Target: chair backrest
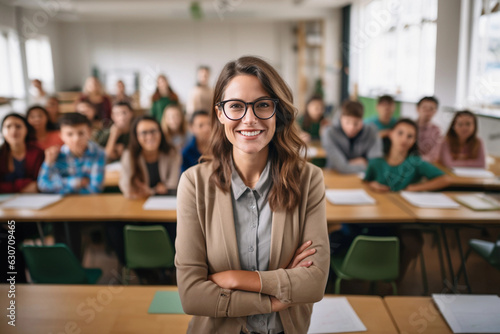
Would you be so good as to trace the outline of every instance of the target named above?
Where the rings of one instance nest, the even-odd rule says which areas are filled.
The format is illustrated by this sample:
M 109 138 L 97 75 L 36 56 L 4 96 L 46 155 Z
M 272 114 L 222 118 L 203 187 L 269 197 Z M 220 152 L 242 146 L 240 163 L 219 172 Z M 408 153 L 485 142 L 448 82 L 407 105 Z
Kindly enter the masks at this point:
M 341 271 L 352 278 L 367 280 L 393 280 L 397 278 L 399 274 L 399 241 L 397 237 L 385 237 L 363 236 L 357 236 L 354 240 L 349 249 L 343 262 Z
M 138 268 L 168 268 L 174 266 L 174 249 L 167 232 L 164 227 L 160 225 L 144 226 L 140 226 L 126 225 L 124 228 L 125 250 L 126 266 L 131 269 Z
M 38 246 L 24 245 L 22 249 L 30 274 L 31 278 L 34 283 L 65 284 L 84 284 L 88 282 L 83 268 L 75 256 L 65 244 L 56 244 L 51 246 Z

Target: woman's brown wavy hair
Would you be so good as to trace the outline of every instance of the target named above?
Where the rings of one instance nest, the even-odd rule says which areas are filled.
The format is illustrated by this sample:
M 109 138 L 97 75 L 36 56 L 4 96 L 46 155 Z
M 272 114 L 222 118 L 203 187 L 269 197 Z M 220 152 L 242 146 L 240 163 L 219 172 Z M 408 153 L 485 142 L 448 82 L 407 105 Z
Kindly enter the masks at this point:
M 473 118 L 474 126 L 474 131 L 471 135 L 466 141 L 465 144 L 470 154 L 468 159 L 474 159 L 479 155 L 480 142 L 477 136 L 477 129 L 478 127 L 477 122 L 477 118 L 471 111 L 465 110 L 456 112 L 446 135 L 446 139 L 448 142 L 453 159 L 458 159 L 461 149 L 459 139 L 457 134 L 454 129 L 455 124 L 459 116 L 469 116 Z
M 245 56 L 226 64 L 219 77 L 214 92 L 214 104 L 223 100 L 225 89 L 233 78 L 239 75 L 251 75 L 256 77 L 270 97 L 279 99 L 276 112 L 276 128 L 275 133 L 269 145 L 269 156 L 271 160 L 271 176 L 273 183 L 268 198 L 272 210 L 282 209 L 291 210 L 298 205 L 301 197 L 299 184 L 301 171 L 305 163 L 305 159 L 301 154 L 306 148 L 305 143 L 300 139 L 298 129 L 294 124 L 297 111 L 293 104 L 293 98 L 291 90 L 273 67 L 259 57 Z M 232 145 L 226 137 L 223 124 L 219 122 L 215 107 L 211 110 L 212 130 L 208 154 L 202 157 L 202 161 L 212 161 L 214 170 L 209 180 L 226 193 L 230 191 L 231 179 L 231 173 Z

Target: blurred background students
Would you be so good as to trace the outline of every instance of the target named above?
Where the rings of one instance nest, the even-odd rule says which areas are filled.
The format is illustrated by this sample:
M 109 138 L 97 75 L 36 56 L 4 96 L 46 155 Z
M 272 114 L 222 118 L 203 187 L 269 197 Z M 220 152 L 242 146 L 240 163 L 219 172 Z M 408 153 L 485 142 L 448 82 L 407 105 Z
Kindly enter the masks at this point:
M 132 99 L 126 93 L 125 85 L 123 81 L 122 80 L 118 80 L 116 84 L 116 93 L 113 97 L 113 104 L 116 104 L 120 102 L 124 102 L 128 103 L 132 106 Z
M 30 94 L 30 103 L 33 104 L 45 105 L 47 101 L 48 97 L 48 93 L 44 90 L 42 81 L 38 79 L 35 79 L 31 81 Z
M 49 120 L 58 128 L 59 128 L 58 121 L 59 118 L 61 113 L 60 112 L 60 106 L 59 101 L 56 96 L 49 96 L 45 105 L 45 109 L 46 109 L 49 115 Z
M 486 168 L 486 157 L 484 145 L 482 141 L 478 136 L 477 118 L 471 111 L 466 110 L 456 112 L 450 126 L 437 151 L 436 161 L 447 167 L 469 167 Z
M 311 97 L 310 97 L 306 104 L 306 109 L 303 115 L 298 118 L 298 123 L 301 130 L 301 138 L 307 143 L 314 141 L 320 140 L 320 135 L 321 131 L 325 129 L 329 125 L 329 121 L 324 117 L 325 110 L 325 106 L 322 97 L 316 95 Z
M 49 115 L 47 111 L 43 106 L 36 105 L 29 108 L 26 113 L 26 118 L 29 124 L 34 128 L 36 137 L 36 145 L 43 150 L 53 146 L 59 147 L 64 144 L 60 136 L 60 131 L 56 130 L 56 126 L 49 120 Z
M 378 98 L 376 107 L 377 115 L 367 120 L 365 124 L 373 124 L 378 131 L 380 137 L 386 137 L 390 131 L 397 121 L 397 118 L 393 117 L 395 110 L 396 106 L 395 101 L 393 97 L 389 95 L 383 95 Z
M 117 102 L 113 107 L 111 116 L 113 121 L 113 123 L 109 129 L 104 129 L 101 133 L 98 139 L 98 143 L 103 147 L 105 147 L 106 156 L 108 161 L 115 161 L 120 159 L 124 151 L 128 147 L 129 143 L 131 125 L 134 115 L 132 108 L 128 102 Z
M 166 76 L 162 74 L 158 76 L 157 81 L 157 87 L 152 97 L 152 101 L 151 114 L 159 123 L 161 123 L 164 111 L 167 106 L 171 104 L 176 104 L 180 102 L 177 95 L 172 89 L 168 81 Z
M 76 103 L 75 110 L 76 112 L 81 114 L 85 116 L 89 120 L 91 124 L 91 135 L 90 139 L 93 141 L 98 142 L 100 137 L 103 130 L 103 125 L 101 120 L 99 120 L 95 106 L 91 103 L 87 101 L 81 101 Z
M 196 110 L 204 110 L 208 111 L 213 109 L 213 96 L 214 90 L 209 86 L 210 72 L 210 67 L 203 65 L 198 68 L 197 73 L 197 83 L 191 92 L 189 99 L 186 106 L 186 112 L 188 119 Z
M 430 96 L 422 98 L 417 104 L 417 109 L 418 117 L 417 121 L 418 129 L 418 142 L 419 152 L 423 159 L 428 161 L 435 160 L 436 151 L 435 150 L 441 139 L 441 132 L 438 126 L 432 123 L 432 119 L 435 115 L 438 109 L 439 104 L 437 98 Z
M 171 104 L 166 107 L 160 123 L 161 124 L 161 128 L 165 136 L 167 141 L 172 143 L 176 148 L 180 153 L 186 144 L 187 144 L 189 135 L 187 127 L 187 123 L 184 114 L 179 104 Z
M 110 98 L 106 95 L 98 78 L 91 76 L 85 82 L 83 93 L 80 98 L 80 101 L 85 101 L 89 102 L 94 105 L 96 110 L 98 119 L 104 121 L 106 126 L 106 121 L 110 120 L 111 114 L 111 102 Z
M 334 124 L 325 130 L 321 137 L 321 143 L 327 154 L 327 163 L 326 167 L 342 173 L 351 173 L 364 172 L 368 164 L 368 160 L 382 155 L 382 144 L 376 130 L 371 126 L 363 125 L 363 119 L 364 109 L 361 103 L 354 101 L 347 101 L 342 104 L 340 121 Z
M 190 129 L 192 136 L 182 151 L 182 172 L 195 165 L 198 164 L 199 158 L 206 152 L 210 138 L 211 128 L 211 123 L 209 113 L 203 110 L 200 110 L 193 113 L 190 120 Z

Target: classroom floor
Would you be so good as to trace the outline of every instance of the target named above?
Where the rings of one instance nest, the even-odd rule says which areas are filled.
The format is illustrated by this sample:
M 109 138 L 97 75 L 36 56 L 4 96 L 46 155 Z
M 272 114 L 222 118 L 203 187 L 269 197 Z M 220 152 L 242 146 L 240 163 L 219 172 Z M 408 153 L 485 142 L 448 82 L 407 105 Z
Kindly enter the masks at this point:
M 93 239 L 88 233 L 83 233 L 83 244 L 86 245 L 83 260 L 84 267 L 97 267 L 103 269 L 103 275 L 97 284 L 120 284 L 122 269 L 114 253 L 107 248 L 104 239 L 99 237 L 100 232 L 94 232 L 98 237 Z M 500 272 L 492 267 L 480 257 L 472 253 L 467 262 L 467 270 L 473 294 L 495 294 L 500 295 Z M 437 246 L 433 242 L 432 234 L 424 233 L 424 252 L 429 290 L 428 294 L 435 293 L 446 293 L 451 291 L 442 284 Z M 420 259 L 411 263 L 406 274 L 398 284 L 398 294 L 414 296 L 422 295 L 424 291 L 421 272 Z M 468 248 L 467 243 L 469 239 L 475 238 L 494 242 L 500 234 L 500 228 L 479 229 L 475 228 L 463 228 L 460 232 L 464 253 Z M 341 294 L 370 294 L 370 287 L 369 283 L 358 281 L 343 281 L 341 287 Z M 452 230 L 448 230 L 447 234 L 455 273 L 459 269 L 460 262 L 457 244 Z M 141 274 L 142 279 L 149 284 L 175 284 L 175 280 L 171 277 L 167 277 L 167 281 L 161 281 L 157 272 L 147 272 Z M 389 284 L 382 283 L 377 286 L 377 294 L 390 295 L 392 290 Z M 140 284 L 138 276 L 132 270 L 130 280 L 130 285 Z M 462 277 L 459 286 L 459 292 L 466 293 L 466 288 Z M 330 281 L 327 287 L 327 293 L 333 293 L 333 281 Z M 446 274 L 449 272 L 446 260 L 444 257 Z

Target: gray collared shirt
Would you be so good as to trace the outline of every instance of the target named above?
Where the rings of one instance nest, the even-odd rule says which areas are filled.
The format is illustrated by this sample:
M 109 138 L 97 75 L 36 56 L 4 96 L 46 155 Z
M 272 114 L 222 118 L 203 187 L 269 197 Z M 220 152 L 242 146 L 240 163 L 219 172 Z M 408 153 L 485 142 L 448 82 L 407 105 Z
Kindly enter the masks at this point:
M 232 180 L 231 185 L 233 212 L 240 263 L 242 270 L 254 271 L 267 271 L 269 266 L 272 223 L 272 212 L 267 197 L 272 184 L 272 179 L 270 173 L 270 161 L 269 159 L 254 190 L 245 185 L 233 164 L 232 167 Z M 273 334 L 283 332 L 283 327 L 278 312 L 248 316 L 247 321 L 247 327 L 250 332 L 265 334 Z

